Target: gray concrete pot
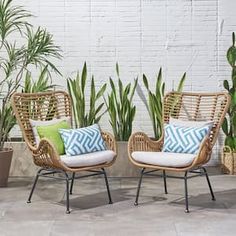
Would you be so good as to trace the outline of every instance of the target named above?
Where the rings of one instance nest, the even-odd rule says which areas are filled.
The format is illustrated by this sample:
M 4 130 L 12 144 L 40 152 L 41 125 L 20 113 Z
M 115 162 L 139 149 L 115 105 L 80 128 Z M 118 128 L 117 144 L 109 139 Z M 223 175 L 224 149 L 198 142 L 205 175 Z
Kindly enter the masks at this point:
M 8 182 L 9 173 L 12 159 L 13 154 L 13 150 L 10 148 L 5 148 L 1 151 L 0 152 L 0 187 L 6 187 Z
M 134 166 L 130 161 L 128 157 L 128 153 L 127 148 L 128 142 L 126 141 L 118 141 L 117 144 L 117 149 L 118 155 L 115 163 L 111 167 L 107 168 L 107 172 L 109 176 L 114 177 L 135 177 L 139 176 L 140 172 L 140 169 Z

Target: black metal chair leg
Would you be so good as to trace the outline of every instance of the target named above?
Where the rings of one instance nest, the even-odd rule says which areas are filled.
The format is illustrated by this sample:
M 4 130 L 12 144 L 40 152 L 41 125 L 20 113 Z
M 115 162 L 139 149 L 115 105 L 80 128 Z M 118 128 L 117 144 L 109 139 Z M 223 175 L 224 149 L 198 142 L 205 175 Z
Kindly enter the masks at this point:
M 203 170 L 206 177 L 207 181 L 210 191 L 212 198 L 213 202 L 214 201 L 216 200 L 214 194 L 210 181 L 207 171 L 205 167 L 201 167 Z
M 163 171 L 164 185 L 165 194 L 168 194 L 167 187 L 166 177 L 166 173 L 164 169 Z
M 75 172 L 72 173 L 72 178 L 70 188 L 70 194 L 72 194 L 74 182 L 75 174 Z
M 104 168 L 102 168 L 102 170 L 104 175 L 107 191 L 107 192 L 109 200 L 109 204 L 112 204 L 113 203 L 112 200 L 111 196 L 110 191 L 109 185 L 107 177 L 106 172 Z
M 38 170 L 36 175 L 35 178 L 32 188 L 30 192 L 30 194 L 28 198 L 27 203 L 31 203 L 31 199 L 35 188 L 39 177 L 40 172 L 44 169 L 42 168 L 39 170 Z
M 185 204 L 186 208 L 185 209 L 185 213 L 189 213 L 189 208 L 188 199 L 188 195 L 187 180 L 187 176 L 188 172 L 186 170 L 184 178 L 185 186 Z
M 64 171 L 66 178 L 66 214 L 70 214 L 69 197 L 69 180 L 70 180 L 67 173 L 65 172 Z
M 144 167 L 141 172 L 140 178 L 139 181 L 136 195 L 136 199 L 134 205 L 137 206 L 138 205 L 138 201 L 141 185 L 143 176 L 145 169 Z

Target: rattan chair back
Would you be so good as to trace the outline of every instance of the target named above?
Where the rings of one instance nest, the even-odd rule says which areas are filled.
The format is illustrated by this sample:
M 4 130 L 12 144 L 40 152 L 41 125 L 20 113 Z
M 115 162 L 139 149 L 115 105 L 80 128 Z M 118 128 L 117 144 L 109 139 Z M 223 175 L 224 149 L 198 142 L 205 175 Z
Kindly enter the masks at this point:
M 51 92 L 35 93 L 15 93 L 12 98 L 12 106 L 19 125 L 22 131 L 25 141 L 32 146 L 36 146 L 35 140 L 32 128 L 29 119 L 45 121 L 55 119 L 53 118 L 71 117 L 71 110 L 70 99 L 67 93 L 60 91 L 49 91 Z
M 219 131 L 228 108 L 230 101 L 230 96 L 226 93 L 185 93 L 171 92 L 166 95 L 164 99 L 164 123 L 168 123 L 171 116 L 172 117 L 178 119 L 189 121 L 213 121 L 214 124 L 210 133 L 210 141 L 213 147 L 214 143 L 215 144 L 217 137 Z

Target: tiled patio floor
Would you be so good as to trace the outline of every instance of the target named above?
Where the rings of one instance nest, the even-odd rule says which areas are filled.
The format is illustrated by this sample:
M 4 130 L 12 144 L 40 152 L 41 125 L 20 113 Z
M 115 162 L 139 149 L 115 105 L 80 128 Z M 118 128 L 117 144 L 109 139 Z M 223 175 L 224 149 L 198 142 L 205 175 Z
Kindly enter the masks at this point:
M 100 178 L 94 178 L 79 180 L 75 182 L 74 194 L 71 197 L 71 207 L 72 211 L 70 215 L 65 214 L 64 197 L 65 194 L 63 182 L 43 179 L 37 185 L 31 204 L 26 204 L 26 200 L 32 183 L 32 178 L 12 178 L 10 179 L 8 188 L 0 188 L 0 236 L 17 235 L 31 236 L 76 235 L 84 236 L 89 235 L 97 235 L 112 236 L 120 235 L 124 236 L 153 235 L 165 235 L 169 236 L 176 235 L 236 235 L 236 176 L 230 176 L 217 174 L 211 176 L 212 183 L 216 196 L 217 201 L 212 203 L 205 179 L 201 177 L 189 180 L 190 210 L 189 214 L 184 213 L 184 203 L 183 198 L 184 192 L 182 180 L 168 179 L 168 186 L 169 194 L 165 195 L 163 189 L 163 181 L 159 178 L 149 178 L 144 179 L 140 197 L 140 204 L 137 208 L 133 204 L 137 183 L 137 179 L 133 178 L 125 178 L 121 179 L 113 178 L 109 178 L 114 204 L 112 205 L 107 205 L 107 194 L 105 189 L 104 180 Z

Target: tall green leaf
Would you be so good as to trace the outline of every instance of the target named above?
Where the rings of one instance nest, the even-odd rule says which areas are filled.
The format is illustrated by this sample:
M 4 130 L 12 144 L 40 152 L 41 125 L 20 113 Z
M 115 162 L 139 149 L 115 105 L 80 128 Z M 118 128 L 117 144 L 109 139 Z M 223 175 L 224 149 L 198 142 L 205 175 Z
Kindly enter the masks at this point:
M 83 66 L 81 77 L 78 71 L 75 79 L 68 78 L 67 83 L 68 92 L 70 96 L 72 103 L 73 113 L 76 127 L 83 127 L 91 125 L 99 122 L 105 112 L 102 111 L 103 108 L 105 104 L 99 101 L 103 95 L 106 89 L 106 84 L 102 85 L 102 87 L 96 92 L 96 88 L 94 76 L 91 77 L 90 90 L 90 94 L 86 94 L 86 87 L 88 86 L 87 79 L 88 81 L 86 61 Z M 87 99 L 89 102 L 89 107 L 86 106 Z

